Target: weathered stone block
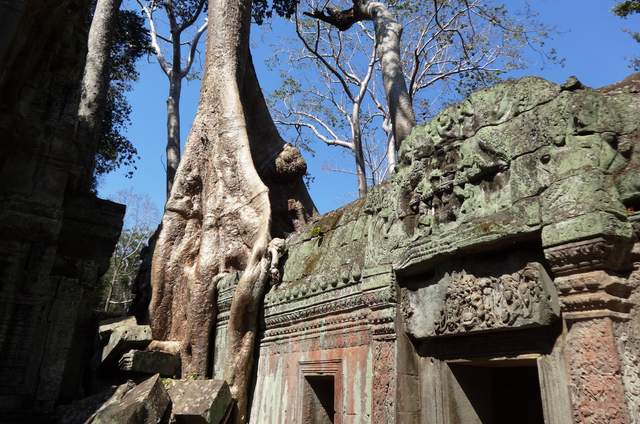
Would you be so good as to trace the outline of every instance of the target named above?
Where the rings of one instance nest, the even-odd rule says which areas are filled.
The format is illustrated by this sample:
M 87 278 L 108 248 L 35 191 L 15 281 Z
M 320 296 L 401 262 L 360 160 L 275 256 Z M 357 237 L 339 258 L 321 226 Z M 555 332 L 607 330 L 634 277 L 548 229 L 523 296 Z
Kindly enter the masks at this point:
M 151 328 L 147 325 L 141 326 L 137 324 L 132 326 L 122 326 L 114 329 L 110 337 L 107 345 L 103 348 L 102 355 L 102 365 L 112 364 L 119 360 L 124 353 L 132 349 L 144 349 L 152 340 Z
M 229 388 L 226 382 L 222 380 L 167 380 L 165 383 L 173 405 L 172 410 L 172 418 L 178 424 L 212 424 L 223 423 L 229 412 L 233 402 Z
M 107 341 L 112 333 L 116 328 L 129 326 L 133 326 L 137 325 L 136 318 L 132 316 L 128 316 L 126 317 L 121 317 L 105 320 L 100 322 L 98 329 L 99 337 L 102 342 Z
M 110 400 L 91 417 L 88 423 L 93 424 L 157 424 L 162 420 L 170 403 L 170 398 L 160 379 L 160 376 L 157 374 L 134 387 L 130 383 L 120 386 L 116 391 Z
M 617 216 L 604 212 L 593 212 L 550 225 L 544 226 L 542 233 L 542 243 L 544 247 L 548 247 L 555 246 L 571 242 L 597 237 L 606 237 L 623 240 L 631 240 L 633 236 L 632 228 L 630 224 L 621 219 Z
M 159 351 L 152 351 L 130 350 L 121 357 L 119 361 L 119 368 L 124 371 L 134 372 L 148 374 L 153 374 L 157 373 L 164 377 L 174 377 L 179 375 L 181 362 L 179 356 L 170 353 Z

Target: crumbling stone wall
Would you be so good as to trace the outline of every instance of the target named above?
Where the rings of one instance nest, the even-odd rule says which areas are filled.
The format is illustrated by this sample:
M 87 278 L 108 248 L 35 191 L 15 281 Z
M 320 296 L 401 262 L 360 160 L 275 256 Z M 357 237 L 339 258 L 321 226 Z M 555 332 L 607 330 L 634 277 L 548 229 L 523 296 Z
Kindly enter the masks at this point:
M 269 399 L 283 399 L 285 414 L 297 411 L 300 391 L 293 386 L 309 356 L 348 362 L 349 354 L 340 349 L 363 346 L 372 362 L 361 362 L 359 367 L 371 367 L 373 377 L 367 413 L 355 416 L 342 403 L 336 411 L 348 422 L 451 422 L 441 401 L 447 389 L 445 369 L 449 359 L 481 357 L 536 357 L 546 421 L 553 422 L 627 423 L 636 418 L 638 397 L 637 314 L 632 308 L 637 300 L 635 225 L 640 196 L 640 119 L 639 75 L 614 86 L 594 91 L 573 78 L 560 86 L 535 77 L 506 82 L 471 95 L 468 99 L 443 111 L 430 123 L 417 127 L 402 145 L 397 173 L 389 182 L 373 189 L 367 197 L 319 219 L 287 240 L 288 252 L 281 283 L 272 287 L 265 300 L 265 318 L 252 419 L 267 419 Z M 357 394 L 362 386 L 351 367 L 342 368 L 343 388 Z
M 82 389 L 82 366 L 91 328 L 87 330 L 89 295 L 108 266 L 108 261 L 120 231 L 124 210 L 124 206 L 95 198 L 95 194 L 78 190 L 76 180 L 86 165 L 73 138 L 79 88 L 85 56 L 90 0 L 41 1 L 0 2 L 3 31 L 0 53 L 0 191 L 0 354 L 0 416 L 28 422 L 37 414 L 49 412 L 57 400 L 79 396 Z

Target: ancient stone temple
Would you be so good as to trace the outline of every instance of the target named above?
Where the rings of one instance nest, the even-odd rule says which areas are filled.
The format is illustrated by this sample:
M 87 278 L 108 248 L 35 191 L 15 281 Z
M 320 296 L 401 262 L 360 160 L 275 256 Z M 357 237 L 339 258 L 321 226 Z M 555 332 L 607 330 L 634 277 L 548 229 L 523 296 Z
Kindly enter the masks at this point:
M 249 394 L 249 422 L 259 424 L 299 423 L 310 424 L 420 423 L 439 424 L 640 424 L 640 145 L 640 73 L 602 89 L 586 88 L 575 77 L 560 86 L 535 77 L 509 81 L 475 93 L 414 130 L 401 146 L 396 174 L 363 198 L 314 220 L 288 237 L 279 262 L 265 259 L 264 274 L 270 285 L 260 308 L 260 327 Z M 217 279 L 202 282 L 214 311 L 198 308 L 200 315 L 215 316 L 215 326 L 200 355 L 208 373 L 187 376 L 181 367 L 182 340 L 153 340 L 153 324 L 131 317 L 90 329 L 90 296 L 106 266 L 122 225 L 123 206 L 101 200 L 77 182 L 87 170 L 86 150 L 71 141 L 85 46 L 88 0 L 63 0 L 56 8 L 33 1 L 0 3 L 0 87 L 0 205 L 0 422 L 115 423 L 232 422 L 235 396 L 225 378 L 229 317 L 239 273 L 219 273 Z M 105 379 L 106 394 L 88 390 L 89 371 Z M 185 320 L 179 323 L 200 336 L 211 330 Z M 180 309 L 190 299 L 180 294 L 175 301 Z
M 636 75 L 617 85 L 598 90 L 587 89 L 573 78 L 561 86 L 533 77 L 502 83 L 443 111 L 429 124 L 416 128 L 401 149 L 398 174 L 364 198 L 324 216 L 287 240 L 288 252 L 280 282 L 273 284 L 264 301 L 264 318 L 250 422 L 261 423 L 611 423 L 640 423 L 640 316 L 635 308 L 640 274 L 640 212 L 640 77 Z M 224 317 L 232 280 L 220 284 L 216 354 L 224 352 Z M 224 378 L 216 362 L 212 374 Z

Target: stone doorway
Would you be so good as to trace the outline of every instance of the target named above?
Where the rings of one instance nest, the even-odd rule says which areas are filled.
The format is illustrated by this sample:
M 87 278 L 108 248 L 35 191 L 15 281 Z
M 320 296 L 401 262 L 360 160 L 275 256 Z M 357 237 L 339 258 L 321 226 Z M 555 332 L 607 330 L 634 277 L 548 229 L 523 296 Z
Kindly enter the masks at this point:
M 305 424 L 342 424 L 342 362 L 339 358 L 331 360 L 305 361 L 299 362 L 300 388 L 300 423 Z
M 536 360 L 506 360 L 481 362 L 468 361 L 447 363 L 447 397 L 445 405 L 445 422 L 449 424 L 463 423 L 468 424 L 545 424 L 540 383 Z
M 335 407 L 334 403 L 335 391 L 335 385 L 333 376 L 305 376 L 305 382 L 303 400 L 303 424 L 334 424 L 335 420 Z

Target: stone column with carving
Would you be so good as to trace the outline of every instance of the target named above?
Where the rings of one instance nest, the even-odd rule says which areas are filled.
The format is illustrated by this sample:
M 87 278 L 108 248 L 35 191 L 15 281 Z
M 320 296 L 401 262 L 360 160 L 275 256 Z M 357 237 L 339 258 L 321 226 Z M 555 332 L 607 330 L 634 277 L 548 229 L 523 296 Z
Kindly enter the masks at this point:
M 368 318 L 372 333 L 371 348 L 373 359 L 373 373 L 371 422 L 396 423 L 397 374 L 396 353 L 396 289 L 394 279 L 389 267 L 382 266 L 377 269 L 368 269 L 363 278 L 363 300 L 370 310 Z
M 589 214 L 547 227 L 543 231 L 543 242 L 551 243 L 558 242 L 563 235 L 572 234 L 574 240 L 591 232 L 593 236 L 579 241 L 556 243 L 545 249 L 545 255 L 555 275 L 555 283 L 558 291 L 565 328 L 564 335 L 564 354 L 567 366 L 574 423 L 610 424 L 630 422 L 622 378 L 622 366 L 614 334 L 614 320 L 627 320 L 631 304 L 627 299 L 631 291 L 629 280 L 617 276 L 616 271 L 622 271 L 627 265 L 631 244 L 630 228 L 621 220 L 611 214 L 597 213 Z

